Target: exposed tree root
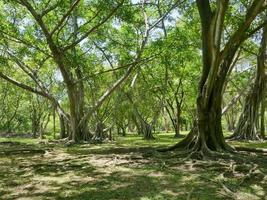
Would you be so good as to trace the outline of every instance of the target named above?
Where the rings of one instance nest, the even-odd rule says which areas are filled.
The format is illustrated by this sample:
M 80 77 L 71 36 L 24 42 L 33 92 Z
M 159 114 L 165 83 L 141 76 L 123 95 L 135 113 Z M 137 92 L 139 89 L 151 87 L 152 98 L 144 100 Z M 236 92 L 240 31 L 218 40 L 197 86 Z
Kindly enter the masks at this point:
M 175 150 L 188 151 L 189 148 L 188 148 L 191 142 L 195 139 L 196 135 L 194 133 L 193 128 L 189 133 L 183 140 L 178 143 L 177 143 L 174 145 L 166 148 L 158 149 L 159 152 L 164 152 L 171 151 Z
M 237 199 L 236 194 L 235 192 L 234 192 L 230 189 L 224 184 L 220 181 L 219 182 L 219 183 L 224 191 L 225 191 L 226 195 L 224 195 L 231 199 Z
M 248 174 L 246 174 L 239 184 L 240 185 L 242 185 L 246 180 L 250 179 L 253 175 L 253 174 L 255 171 L 257 167 L 256 163 L 254 166 L 253 164 L 253 167 L 249 170 Z
M 176 151 L 186 152 L 185 156 L 186 155 L 187 155 L 186 159 L 196 159 L 215 158 L 219 157 L 222 158 L 230 158 L 229 154 L 235 152 L 235 149 L 231 147 L 225 143 L 216 146 L 216 150 L 209 147 L 205 141 L 203 142 L 200 137 L 196 134 L 196 129 L 192 129 L 191 131 L 183 140 L 176 144 L 167 148 L 162 149 L 158 149 L 159 152 L 164 152 L 177 150 Z

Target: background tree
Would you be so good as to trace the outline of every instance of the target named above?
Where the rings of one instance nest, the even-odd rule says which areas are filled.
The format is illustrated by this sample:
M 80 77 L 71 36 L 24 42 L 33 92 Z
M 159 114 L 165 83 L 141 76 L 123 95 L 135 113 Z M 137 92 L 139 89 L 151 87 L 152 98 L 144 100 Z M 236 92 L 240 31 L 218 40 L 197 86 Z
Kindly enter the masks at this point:
M 255 140 L 259 140 L 264 133 L 262 134 L 257 127 L 257 121 L 259 118 L 259 111 L 262 100 L 263 102 L 264 96 L 266 83 L 265 79 L 266 79 L 265 71 L 266 49 L 267 28 L 265 25 L 262 32 L 262 37 L 260 46 L 259 51 L 257 57 L 257 64 L 255 77 L 254 82 L 248 94 L 247 94 L 241 115 L 240 115 L 238 123 L 233 135 L 231 138 L 234 139 Z

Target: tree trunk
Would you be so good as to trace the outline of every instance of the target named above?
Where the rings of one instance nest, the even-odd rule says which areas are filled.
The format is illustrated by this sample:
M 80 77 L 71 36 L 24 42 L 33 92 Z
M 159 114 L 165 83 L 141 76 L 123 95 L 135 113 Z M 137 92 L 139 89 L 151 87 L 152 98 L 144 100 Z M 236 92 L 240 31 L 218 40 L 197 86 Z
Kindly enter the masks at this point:
M 60 139 L 62 139 L 66 138 L 67 134 L 66 133 L 66 128 L 67 124 L 65 123 L 65 119 L 63 115 L 59 114 L 58 113 L 59 118 L 60 130 Z
M 261 139 L 257 132 L 257 120 L 260 102 L 259 96 L 254 94 L 255 88 L 254 86 L 250 94 L 247 96 L 245 102 L 245 106 L 241 114 L 238 122 L 237 127 L 234 132 L 233 136 L 230 137 L 230 139 L 239 140 L 257 140 Z
M 199 82 L 197 102 L 197 111 L 195 125 L 187 137 L 177 144 L 169 149 L 180 148 L 189 150 L 195 155 L 202 157 L 206 155 L 210 155 L 216 152 L 228 152 L 233 150 L 225 141 L 223 135 L 221 122 L 222 104 L 222 95 L 224 91 L 224 86 L 227 76 L 231 71 L 230 67 L 237 50 L 247 37 L 246 34 L 252 22 L 260 11 L 265 0 L 255 0 L 247 11 L 245 19 L 229 39 L 223 47 L 222 47 L 221 43 L 223 35 L 225 15 L 229 4 L 229 0 L 221 0 L 212 8 L 209 0 L 196 0 L 201 21 L 202 41 L 202 71 L 201 78 Z
M 135 129 L 134 125 L 135 127 L 134 123 L 132 123 L 129 119 L 128 123 L 128 127 L 127 125 L 128 129 L 128 132 L 132 133 L 133 131 L 134 133 L 134 127 Z
M 87 130 L 87 120 L 83 121 L 82 120 L 82 119 L 84 115 L 84 94 L 83 87 L 71 86 L 68 90 L 70 109 L 70 125 L 71 133 L 69 139 L 76 141 L 85 140 L 90 140 L 89 133 Z
M 232 151 L 232 148 L 226 144 L 223 134 L 221 120 L 221 114 L 222 108 L 221 110 L 222 94 L 223 84 L 222 79 L 217 79 L 213 86 L 212 95 L 208 99 L 200 93 L 197 99 L 197 110 L 196 119 L 194 122 L 193 127 L 188 135 L 180 142 L 174 146 L 169 149 L 171 150 L 177 148 L 185 150 L 189 150 L 191 152 L 200 159 L 206 155 L 212 155 L 212 152 L 216 152 Z
M 171 123 L 173 127 L 175 133 L 174 137 L 176 138 L 180 138 L 181 137 L 180 132 L 180 122 L 181 124 L 180 116 L 180 112 L 178 108 L 177 108 L 176 112 L 175 109 L 171 106 L 168 107 L 170 108 L 166 107 L 166 110 L 168 114 L 170 119 L 171 119 Z M 177 106 L 179 106 L 178 103 Z
M 53 111 L 53 138 L 56 139 L 56 108 L 54 108 Z
M 178 119 L 174 119 L 174 124 L 173 124 L 175 132 L 174 138 L 178 138 L 181 137 L 180 132 L 180 123 Z
M 235 113 L 233 108 L 230 108 L 230 110 L 228 110 L 228 112 L 224 114 L 226 122 L 227 122 L 227 129 L 229 132 L 233 132 L 235 130 L 236 118 L 236 113 Z
M 82 120 L 84 116 L 84 86 L 83 81 L 78 81 L 83 79 L 82 70 L 80 64 L 79 66 L 77 51 L 75 46 L 71 51 L 74 58 L 72 61 L 71 65 L 74 66 L 76 78 L 77 78 L 78 82 L 76 84 L 75 82 L 70 85 L 69 84 L 68 90 L 70 106 L 70 110 L 71 116 L 70 116 L 72 135 L 71 139 L 75 141 L 84 140 L 88 140 L 90 139 L 89 135 L 89 131 L 86 131 L 87 127 L 87 120 Z M 77 40 L 78 28 L 78 16 L 77 11 L 75 8 L 71 16 L 73 33 L 74 34 L 73 41 L 73 42 Z M 70 0 L 70 4 L 75 2 L 74 0 Z
M 31 126 L 33 137 L 34 138 L 36 138 L 38 134 L 39 130 L 39 126 L 38 117 L 39 119 L 38 114 L 36 109 L 35 106 L 32 110 L 31 117 L 31 123 L 32 121 L 31 125 L 32 127 Z
M 103 122 L 99 121 L 97 124 L 95 132 L 92 138 L 92 141 L 97 142 L 101 142 L 106 139 L 110 139 L 112 140 L 111 128 L 105 128 L 105 126 Z
M 153 126 L 145 121 L 143 120 L 142 119 L 141 126 L 141 132 L 142 134 L 144 139 L 147 140 L 151 140 L 155 139 L 153 135 Z
M 122 124 L 117 124 L 117 133 L 122 136 L 125 137 L 126 135 L 126 129 L 124 125 Z
M 166 108 L 163 108 L 163 114 L 164 126 L 164 130 L 167 134 L 170 130 L 170 125 L 167 118 L 168 112 L 167 114 Z
M 234 140 L 260 140 L 261 136 L 258 131 L 258 117 L 260 105 L 264 98 L 264 94 L 266 85 L 265 65 L 266 55 L 265 57 L 266 52 L 267 32 L 267 26 L 265 25 L 262 36 L 261 45 L 257 58 L 257 67 L 255 79 L 254 83 L 245 99 L 244 107 L 239 119 L 238 123 L 233 135 L 230 138 Z
M 262 139 L 265 139 L 265 119 L 264 121 L 265 113 L 266 105 L 265 98 L 265 94 L 264 96 L 261 103 L 261 116 L 260 114 L 261 121 L 261 125 L 260 134 Z

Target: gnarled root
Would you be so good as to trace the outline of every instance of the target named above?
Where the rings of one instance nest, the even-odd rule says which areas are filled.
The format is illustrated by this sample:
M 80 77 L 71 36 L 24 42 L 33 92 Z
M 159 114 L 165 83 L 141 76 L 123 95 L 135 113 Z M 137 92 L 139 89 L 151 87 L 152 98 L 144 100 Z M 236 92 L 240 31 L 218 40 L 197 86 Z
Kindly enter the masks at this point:
M 215 141 L 216 145 L 209 146 L 209 145 L 208 141 L 204 140 L 200 136 L 197 131 L 197 128 L 193 128 L 190 132 L 183 140 L 176 144 L 170 147 L 162 149 L 158 149 L 159 152 L 164 152 L 177 150 L 178 151 L 186 152 L 187 158 L 202 159 L 206 158 L 207 157 L 215 157 L 213 158 L 219 157 L 229 157 L 229 155 L 227 156 L 227 153 L 232 153 L 236 150 L 224 142 L 216 142 Z

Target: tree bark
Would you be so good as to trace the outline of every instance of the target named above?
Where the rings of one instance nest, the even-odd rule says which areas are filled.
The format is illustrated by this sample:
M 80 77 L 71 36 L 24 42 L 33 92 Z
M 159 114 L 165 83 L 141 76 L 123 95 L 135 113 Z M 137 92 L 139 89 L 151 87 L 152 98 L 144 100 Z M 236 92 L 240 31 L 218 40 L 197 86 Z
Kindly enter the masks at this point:
M 143 120 L 142 119 L 141 126 L 141 131 L 144 139 L 147 140 L 152 140 L 156 138 L 153 136 L 153 126 L 145 121 Z
M 59 118 L 60 130 L 60 139 L 63 139 L 67 137 L 66 125 L 67 125 L 65 122 L 64 116 L 60 114 L 58 114 Z
M 227 129 L 229 132 L 233 132 L 235 130 L 236 120 L 236 113 L 233 107 L 227 110 L 229 111 L 224 113 L 224 114 L 227 124 Z
M 261 116 L 260 114 L 261 121 L 260 126 L 261 124 L 260 134 L 262 139 L 265 139 L 265 118 L 264 120 L 265 116 L 266 103 L 265 98 L 266 97 L 264 94 L 264 96 L 261 103 Z M 265 90 L 264 93 L 266 92 Z M 265 89 L 266 91 L 266 88 Z

